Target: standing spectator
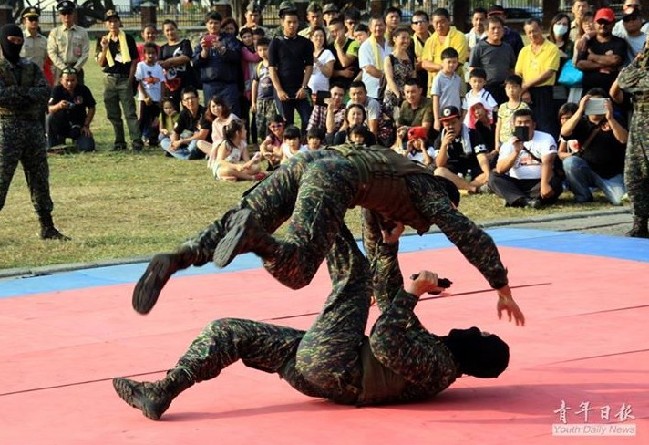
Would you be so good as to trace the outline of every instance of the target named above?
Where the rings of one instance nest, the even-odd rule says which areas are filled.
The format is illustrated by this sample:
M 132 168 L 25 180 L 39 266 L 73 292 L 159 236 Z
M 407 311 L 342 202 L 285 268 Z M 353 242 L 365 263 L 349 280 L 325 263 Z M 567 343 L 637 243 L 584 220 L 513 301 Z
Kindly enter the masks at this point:
M 589 4 L 587 0 L 573 0 L 571 10 L 573 17 L 570 27 L 570 39 L 575 42 L 583 35 L 582 26 L 582 22 L 584 17 L 587 13 L 591 13 Z
M 470 107 L 476 103 L 481 103 L 486 111 L 488 115 L 489 120 L 493 122 L 493 116 L 497 113 L 498 103 L 488 91 L 484 87 L 486 83 L 486 73 L 482 68 L 477 68 L 471 71 L 469 79 L 470 90 L 466 94 L 463 101 L 462 108 L 465 115 L 464 123 L 468 126 L 470 121 L 473 117 L 468 111 Z
M 410 57 L 408 51 L 411 41 L 408 28 L 406 26 L 397 28 L 393 33 L 394 46 L 392 54 L 386 57 L 384 61 L 386 84 L 386 89 L 384 97 L 382 110 L 384 114 L 391 118 L 398 118 L 399 108 L 404 98 L 404 87 L 407 80 L 416 77 L 415 63 Z
M 307 7 L 306 14 L 307 27 L 298 32 L 298 35 L 302 36 L 310 40 L 315 27 L 323 27 L 324 25 L 322 6 L 312 1 Z
M 625 17 L 631 16 L 635 13 L 639 16 L 639 20 L 643 22 L 642 17 L 642 5 L 640 0 L 625 0 L 622 6 L 622 19 L 616 22 L 612 30 L 613 35 L 623 38 L 626 38 L 628 34 L 625 24 Z M 645 34 L 649 31 L 649 23 L 640 23 L 641 32 Z
M 629 62 L 633 60 L 637 55 L 643 51 L 647 39 L 647 35 L 645 30 L 646 26 L 639 11 L 632 8 L 630 13 L 624 15 L 622 18 L 624 32 L 621 37 L 627 42 L 628 48 L 628 52 L 627 57 Z
M 384 68 L 383 64 L 386 56 L 391 53 L 392 49 L 385 36 L 386 28 L 385 21 L 382 16 L 375 16 L 371 18 L 369 27 L 372 34 L 362 43 L 359 49 L 359 66 L 362 70 L 362 80 L 367 90 L 368 96 L 378 100 L 382 99 L 381 85 L 384 80 Z
M 158 34 L 158 30 L 154 24 L 148 24 L 143 27 L 141 32 L 142 42 L 137 44 L 138 56 L 138 62 L 145 61 L 146 57 L 144 48 L 146 43 L 153 43 L 158 49 L 156 42 Z
M 498 112 L 498 116 L 495 133 L 495 142 L 494 149 L 499 150 L 501 145 L 509 141 L 513 136 L 513 129 L 512 122 L 514 113 L 520 109 L 530 109 L 526 102 L 522 100 L 522 86 L 523 82 L 521 77 L 517 75 L 511 75 L 505 81 L 505 90 L 508 100 L 499 104 Z
M 277 110 L 275 102 L 273 85 L 270 73 L 268 54 L 268 50 L 270 42 L 268 38 L 263 37 L 258 42 L 256 47 L 257 53 L 261 59 L 256 68 L 252 78 L 251 112 L 255 120 L 257 139 L 253 139 L 253 143 L 257 143 L 259 139 L 264 139 L 271 121 L 277 114 Z
M 470 53 L 480 40 L 487 36 L 487 10 L 481 7 L 478 7 L 473 10 L 471 21 L 472 27 L 466 35 L 467 43 Z
M 522 128 L 512 139 L 501 146 L 495 171 L 491 172 L 489 179 L 489 188 L 497 195 L 504 199 L 508 207 L 530 207 L 539 210 L 543 205 L 555 203 L 562 191 L 562 180 L 552 171 L 557 149 L 556 143 L 550 134 L 535 130 L 535 125 L 531 110 L 525 109 L 519 109 L 514 113 L 512 123 L 515 128 Z
M 297 34 L 298 20 L 297 10 L 292 7 L 281 10 L 280 15 L 282 23 L 282 35 L 272 39 L 269 48 L 269 61 L 270 75 L 273 83 L 278 110 L 284 119 L 287 125 L 294 125 L 294 116 L 296 109 L 299 114 L 303 131 L 305 130 L 311 113 L 311 107 L 308 97 L 308 83 L 312 75 L 314 62 L 313 55 L 313 45 L 311 41 Z
M 208 32 L 200 38 L 200 43 L 194 50 L 192 60 L 195 67 L 199 69 L 200 75 L 200 81 L 203 90 L 204 104 L 213 96 L 217 95 L 222 96 L 237 116 L 241 115 L 239 82 L 241 77 L 241 44 L 235 36 L 221 33 L 221 15 L 217 12 L 209 12 L 206 17 L 206 27 Z
M 196 82 L 195 74 L 191 64 L 192 50 L 190 41 L 187 39 L 180 39 L 178 33 L 178 26 L 173 20 L 167 19 L 163 22 L 163 33 L 168 42 L 160 47 L 160 64 L 165 71 L 165 85 L 166 95 L 172 99 L 175 109 L 180 110 L 181 92 L 186 87 L 194 86 Z
M 572 139 L 578 141 L 578 151 L 563 157 L 563 166 L 567 180 L 574 195 L 575 202 L 589 202 L 593 200 L 591 186 L 601 189 L 609 202 L 614 205 L 621 205 L 625 190 L 623 176 L 625 151 L 628 135 L 627 130 L 614 117 L 612 104 L 610 99 L 605 99 L 605 114 L 586 114 L 585 110 L 589 100 L 606 98 L 606 92 L 600 89 L 595 89 L 587 92 L 580 102 L 577 111 L 561 126 L 561 135 L 565 140 Z
M 347 90 L 349 86 L 358 73 L 359 69 L 358 64 L 358 56 L 360 44 L 355 39 L 347 37 L 345 33 L 345 28 L 341 19 L 333 19 L 328 27 L 329 33 L 333 41 L 331 47 L 332 52 L 335 57 L 332 75 L 330 79 L 331 83 L 339 85 Z
M 205 154 L 197 147 L 198 141 L 203 141 L 209 138 L 211 127 L 211 123 L 205 119 L 205 108 L 200 105 L 198 94 L 194 87 L 186 87 L 182 92 L 182 101 L 184 107 L 181 112 L 170 136 L 169 141 L 164 143 L 161 141 L 161 148 L 175 158 L 183 160 L 196 160 L 205 158 Z
M 250 116 L 252 101 L 252 81 L 253 77 L 261 58 L 257 53 L 254 44 L 253 34 L 251 29 L 245 27 L 240 30 L 240 37 L 242 44 L 242 66 L 244 86 L 243 95 L 241 99 L 241 107 L 245 125 L 246 125 L 246 133 L 249 137 L 249 142 L 257 142 L 257 128 L 254 120 L 254 116 Z
M 416 63 L 417 76 L 418 82 L 424 92 L 429 92 L 428 81 L 428 71 L 422 67 L 424 45 L 430 36 L 429 25 L 429 16 L 424 10 L 417 10 L 413 15 L 411 25 L 413 31 L 412 40 L 412 47 L 411 49 L 414 54 L 414 59 Z
M 402 17 L 402 13 L 400 8 L 393 6 L 388 6 L 384 13 L 386 25 L 386 30 L 385 37 L 388 42 L 389 47 L 394 45 L 394 34 L 396 30 L 399 26 L 401 22 Z
M 361 14 L 359 10 L 354 7 L 350 7 L 345 9 L 344 23 L 346 32 L 346 36 L 351 39 L 354 39 L 354 29 L 356 25 L 360 23 L 361 19 Z
M 263 31 L 263 35 L 267 37 L 268 30 L 264 27 L 259 24 L 261 17 L 262 9 L 259 3 L 251 0 L 247 6 L 245 14 L 244 13 L 245 22 L 243 26 L 252 29 L 254 33 L 254 31 L 259 29 Z
M 324 5 L 322 12 L 323 12 L 324 26 L 328 27 L 330 23 L 333 19 L 338 18 L 340 14 L 338 7 L 334 3 L 330 3 Z
M 52 217 L 53 205 L 50 194 L 49 183 L 49 172 L 47 160 L 45 133 L 43 126 L 43 111 L 48 100 L 49 88 L 43 74 L 36 64 L 20 57 L 24 39 L 22 30 L 16 25 L 8 24 L 0 27 L 0 47 L 4 56 L 0 59 L 0 92 L 2 99 L 0 110 L 3 116 L 0 120 L 0 211 L 4 206 L 6 197 L 18 163 L 22 164 L 32 201 L 41 225 L 40 238 L 45 239 L 69 240 L 69 238 L 58 231 L 54 225 Z
M 471 53 L 469 64 L 471 71 L 475 68 L 481 68 L 485 70 L 487 77 L 486 89 L 494 98 L 499 103 L 504 103 L 507 99 L 504 89 L 504 80 L 512 74 L 516 64 L 516 56 L 510 45 L 502 40 L 504 33 L 504 25 L 501 18 L 497 15 L 491 15 L 488 20 L 487 37 L 479 41 Z
M 43 71 L 48 82 L 52 83 L 51 63 L 47 54 L 47 38 L 39 33 L 39 26 L 40 10 L 35 7 L 27 7 L 22 14 L 22 19 L 24 30 L 24 44 L 21 52 L 21 56 L 35 63 Z
M 433 104 L 434 124 L 434 129 L 440 132 L 441 126 L 441 110 L 448 107 L 454 107 L 461 110 L 462 85 L 463 81 L 457 73 L 459 64 L 457 51 L 453 47 L 448 47 L 441 53 L 441 69 L 435 77 L 432 84 L 431 91 Z
M 312 41 L 314 50 L 313 55 L 314 64 L 312 74 L 308 82 L 308 86 L 313 96 L 315 102 L 315 96 L 320 92 L 329 91 L 330 78 L 333 72 L 335 59 L 333 53 L 325 47 L 326 41 L 326 34 L 324 28 L 317 26 L 312 31 L 310 41 Z
M 138 59 L 136 44 L 133 38 L 122 31 L 120 18 L 115 10 L 107 10 L 105 18 L 108 34 L 100 37 L 97 42 L 97 61 L 104 73 L 104 102 L 108 119 L 113 127 L 115 140 L 113 150 L 123 150 L 127 148 L 122 117 L 122 111 L 128 125 L 133 150 L 140 151 L 143 146 L 133 95 L 133 87 L 136 83 L 135 75 Z
M 547 39 L 559 48 L 560 63 L 556 78 L 559 79 L 564 65 L 568 60 L 572 60 L 574 52 L 574 46 L 569 37 L 570 18 L 565 14 L 559 13 L 552 18 L 550 22 L 550 31 Z M 568 100 L 569 92 L 568 88 L 562 85 L 553 85 L 553 97 L 554 103 L 553 110 L 557 110 L 553 114 L 557 114 L 560 107 Z
M 580 31 L 577 35 L 577 40 L 573 40 L 574 44 L 573 54 L 572 58 L 573 64 L 576 67 L 579 55 L 584 51 L 589 40 L 595 37 L 594 19 L 594 15 L 591 11 L 583 14 L 581 21 L 581 26 Z M 570 88 L 568 99 L 569 102 L 578 103 L 582 96 L 582 88 L 580 84 L 579 86 Z
M 596 13 L 594 18 L 596 35 L 588 41 L 578 56 L 576 66 L 583 71 L 582 90 L 587 91 L 593 88 L 600 88 L 608 92 L 623 65 L 628 53 L 628 47 L 624 39 L 612 35 L 612 29 L 615 19 L 613 10 L 609 8 L 601 8 Z
M 87 86 L 78 83 L 77 74 L 75 68 L 67 67 L 62 72 L 59 83 L 53 89 L 48 103 L 47 128 L 48 145 L 50 149 L 65 143 L 66 138 L 72 139 L 78 151 L 86 152 L 95 150 L 95 142 L 90 127 L 96 111 L 96 102 L 91 92 Z
M 444 8 L 437 8 L 432 15 L 432 21 L 435 32 L 427 41 L 424 48 L 422 58 L 422 67 L 429 72 L 429 85 L 432 86 L 434 78 L 442 69 L 442 52 L 448 48 L 453 48 L 457 53 L 458 68 L 457 71 L 459 76 L 463 79 L 463 72 L 462 65 L 467 61 L 469 56 L 467 43 L 465 35 L 454 27 L 450 27 L 450 18 L 448 10 Z
M 539 130 L 554 135 L 558 135 L 558 125 L 555 118 L 556 114 L 552 112 L 553 108 L 553 86 L 556 80 L 556 74 L 559 68 L 560 60 L 560 54 L 558 48 L 543 36 L 540 22 L 536 19 L 529 19 L 525 21 L 524 29 L 530 43 L 521 50 L 515 68 L 515 73 L 521 77 L 523 81 L 522 89 L 529 92 L 532 102 L 531 108 L 536 120 L 535 124 Z
M 150 147 L 157 146 L 159 137 L 159 118 L 161 111 L 160 104 L 164 93 L 163 86 L 164 75 L 163 69 L 157 61 L 158 53 L 158 46 L 152 42 L 146 42 L 144 45 L 144 54 L 145 60 L 138 63 L 135 74 L 135 78 L 138 82 L 139 116 L 139 127 L 143 138 L 148 141 Z
M 74 2 L 70 0 L 62 0 L 56 7 L 62 24 L 50 31 L 47 43 L 47 50 L 49 57 L 53 64 L 54 68 L 54 82 L 58 83 L 59 78 L 63 69 L 69 66 L 77 69 L 78 82 L 84 84 L 84 74 L 83 67 L 87 61 L 89 56 L 89 38 L 86 29 L 75 24 L 76 17 L 75 12 L 76 7 Z
M 505 26 L 504 27 L 503 41 L 509 44 L 512 48 L 517 58 L 524 45 L 521 37 L 519 33 L 506 26 L 506 22 L 507 18 L 505 9 L 500 5 L 492 5 L 488 10 L 488 17 L 497 16 L 501 18 Z

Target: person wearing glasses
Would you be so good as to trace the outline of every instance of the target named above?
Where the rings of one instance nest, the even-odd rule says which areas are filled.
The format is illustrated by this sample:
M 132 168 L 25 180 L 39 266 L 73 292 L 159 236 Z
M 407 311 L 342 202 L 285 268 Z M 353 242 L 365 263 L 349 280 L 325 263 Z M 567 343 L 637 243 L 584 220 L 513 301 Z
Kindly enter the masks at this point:
M 75 3 L 69 0 L 65 0 L 57 4 L 61 25 L 51 30 L 47 42 L 47 53 L 54 67 L 54 84 L 58 83 L 62 71 L 67 67 L 73 67 L 77 71 L 78 83 L 84 84 L 84 74 L 83 67 L 88 60 L 89 52 L 89 38 L 86 29 L 76 24 Z
M 161 141 L 161 148 L 171 156 L 183 160 L 195 160 L 204 159 L 205 155 L 198 147 L 198 141 L 202 140 L 206 140 L 210 137 L 211 123 L 206 119 L 205 114 L 206 109 L 199 102 L 198 91 L 192 86 L 182 89 L 181 97 L 183 108 L 175 125 L 169 139 Z
M 426 92 L 428 91 L 428 71 L 422 67 L 422 60 L 423 50 L 426 42 L 431 35 L 429 28 L 429 16 L 424 10 L 419 10 L 414 13 L 411 23 L 411 28 L 413 32 L 411 50 L 413 57 L 416 61 L 416 73 L 419 86 Z
M 587 92 L 593 88 L 602 88 L 605 92 L 609 91 L 627 57 L 628 46 L 625 40 L 612 34 L 615 18 L 614 11 L 609 8 L 600 8 L 596 13 L 594 19 L 596 36 L 589 40 L 578 55 L 576 66 L 583 71 L 582 90 Z

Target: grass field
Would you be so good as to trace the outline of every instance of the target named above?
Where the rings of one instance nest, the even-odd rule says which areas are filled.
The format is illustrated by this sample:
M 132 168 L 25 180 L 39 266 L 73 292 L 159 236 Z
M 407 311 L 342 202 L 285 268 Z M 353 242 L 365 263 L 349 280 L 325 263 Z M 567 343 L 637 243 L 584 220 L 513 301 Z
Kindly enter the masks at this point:
M 87 83 L 98 102 L 98 110 L 92 126 L 98 145 L 97 153 L 54 155 L 49 156 L 52 196 L 55 204 L 54 219 L 60 230 L 74 239 L 70 242 L 41 241 L 38 236 L 39 227 L 20 166 L 17 170 L 4 208 L 0 213 L 0 269 L 107 260 L 146 255 L 171 249 L 179 243 L 198 232 L 234 203 L 250 183 L 218 183 L 213 180 L 203 161 L 179 161 L 165 157 L 160 150 L 146 150 L 140 153 L 110 151 L 113 142 L 112 128 L 107 120 L 102 100 L 101 72 L 92 58 L 86 66 Z M 459 208 L 471 218 L 480 222 L 536 214 L 540 211 L 504 208 L 501 200 L 493 195 L 477 195 L 464 198 Z M 540 212 L 569 212 L 609 207 L 602 201 L 585 205 L 572 205 L 569 195 L 564 195 L 558 205 Z M 347 220 L 353 232 L 358 235 L 360 217 L 357 209 L 348 213 Z

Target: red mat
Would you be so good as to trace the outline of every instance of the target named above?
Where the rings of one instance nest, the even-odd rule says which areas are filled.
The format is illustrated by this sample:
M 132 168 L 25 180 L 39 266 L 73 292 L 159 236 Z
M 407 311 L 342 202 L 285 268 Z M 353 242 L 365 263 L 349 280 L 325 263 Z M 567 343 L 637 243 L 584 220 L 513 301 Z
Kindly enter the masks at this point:
M 302 396 L 276 377 L 235 364 L 217 379 L 197 385 L 180 395 L 160 422 L 150 421 L 116 397 L 109 379 L 116 376 L 144 374 L 143 379 L 155 379 L 174 363 L 197 333 L 212 319 L 231 316 L 261 319 L 302 328 L 308 327 L 329 291 L 328 276 L 323 268 L 310 287 L 294 292 L 279 285 L 263 270 L 172 279 L 150 316 L 140 317 L 130 309 L 131 286 L 114 286 L 0 300 L 0 444 L 174 444 L 187 443 L 358 444 L 427 443 L 450 444 L 557 443 L 649 443 L 649 350 L 647 344 L 649 309 L 647 294 L 649 264 L 596 257 L 501 248 L 515 295 L 528 320 L 524 328 L 496 319 L 496 296 L 485 281 L 454 248 L 401 255 L 401 265 L 406 274 L 417 272 L 423 264 L 454 280 L 451 297 L 420 301 L 416 312 L 431 331 L 443 334 L 451 328 L 475 325 L 501 336 L 510 344 L 512 357 L 509 369 L 497 380 L 463 378 L 433 401 L 411 405 L 356 409 Z M 583 433 L 587 425 L 604 429 L 605 437 L 560 437 L 555 434 L 569 434 L 569 427 L 553 429 L 553 424 L 561 424 L 559 408 L 566 402 L 566 422 Z M 588 401 L 588 420 L 576 412 Z M 610 436 L 630 431 L 635 426 L 635 436 Z M 602 419 L 602 409 L 610 408 L 608 420 Z

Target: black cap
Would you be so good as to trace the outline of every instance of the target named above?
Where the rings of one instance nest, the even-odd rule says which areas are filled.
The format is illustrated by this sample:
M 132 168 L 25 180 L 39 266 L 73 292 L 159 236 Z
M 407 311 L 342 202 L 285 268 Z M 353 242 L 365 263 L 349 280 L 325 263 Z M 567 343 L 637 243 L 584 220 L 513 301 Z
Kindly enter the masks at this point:
M 106 12 L 104 20 L 107 21 L 114 19 L 120 20 L 120 18 L 116 10 L 110 9 L 106 11 Z
M 443 121 L 455 118 L 460 118 L 460 112 L 457 107 L 453 106 L 445 106 L 441 111 L 441 115 L 439 119 L 441 121 Z
M 57 11 L 61 12 L 64 11 L 70 12 L 75 10 L 76 6 L 74 2 L 69 0 L 63 0 L 57 4 Z

